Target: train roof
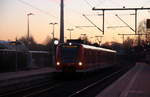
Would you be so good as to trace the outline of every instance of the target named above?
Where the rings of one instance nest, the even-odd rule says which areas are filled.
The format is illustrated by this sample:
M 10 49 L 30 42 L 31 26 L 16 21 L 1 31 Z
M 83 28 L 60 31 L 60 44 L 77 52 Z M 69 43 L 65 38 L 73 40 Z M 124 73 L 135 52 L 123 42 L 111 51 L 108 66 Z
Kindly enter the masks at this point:
M 116 53 L 116 51 L 114 50 L 112 50 L 104 48 L 92 46 L 83 44 L 81 44 L 84 48 L 96 50 L 98 50 L 110 52 Z
M 84 47 L 85 48 L 89 49 L 98 50 L 110 52 L 116 53 L 117 51 L 104 48 L 92 46 L 91 45 L 87 45 L 83 44 L 74 43 L 70 45 L 80 45 Z M 64 44 L 59 44 L 62 45 L 68 45 L 68 43 L 62 43 Z

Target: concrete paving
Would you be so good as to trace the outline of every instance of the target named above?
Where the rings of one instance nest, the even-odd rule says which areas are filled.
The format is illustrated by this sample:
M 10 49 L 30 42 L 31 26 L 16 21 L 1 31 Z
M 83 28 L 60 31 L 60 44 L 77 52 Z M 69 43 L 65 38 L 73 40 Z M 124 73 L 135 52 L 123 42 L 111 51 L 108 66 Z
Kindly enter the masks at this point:
M 150 97 L 150 65 L 143 63 L 137 63 L 135 67 L 133 68 L 120 78 L 111 85 L 98 94 L 96 97 Z

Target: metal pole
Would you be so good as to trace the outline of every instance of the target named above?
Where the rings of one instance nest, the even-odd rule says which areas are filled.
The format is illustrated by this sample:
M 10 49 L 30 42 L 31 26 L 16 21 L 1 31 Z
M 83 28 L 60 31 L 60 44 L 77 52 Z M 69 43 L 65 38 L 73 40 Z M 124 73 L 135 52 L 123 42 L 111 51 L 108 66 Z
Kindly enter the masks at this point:
M 54 40 L 54 28 L 55 24 L 53 24 L 53 33 L 52 31 L 53 38 L 53 42 Z
M 70 41 L 71 39 L 71 30 L 70 32 Z
M 105 16 L 104 13 L 105 15 L 105 10 L 103 10 L 103 36 L 104 34 L 104 30 L 105 20 Z
M 17 51 L 18 53 L 17 48 L 17 37 L 16 40 L 16 66 L 15 67 L 17 72 L 18 68 L 17 70 L 18 66 L 18 56 Z
M 73 29 L 67 29 L 70 33 L 70 41 L 71 39 L 71 31 L 75 30 Z
M 55 36 L 54 38 L 55 29 L 54 31 L 55 27 L 55 25 L 59 23 L 48 23 L 53 26 L 53 30 L 52 34 L 53 38 L 52 45 L 52 62 L 54 66 L 55 62 L 55 50 L 54 43 L 55 39 L 54 41 Z
M 52 31 L 53 38 L 53 42 L 54 40 L 54 26 L 56 25 L 53 25 L 53 33 Z
M 53 37 L 53 41 L 54 39 L 54 34 L 55 32 L 54 28 L 55 30 L 55 25 L 59 23 L 54 22 L 56 23 L 48 23 L 53 26 L 53 31 L 52 33 Z
M 54 28 L 55 24 L 53 24 L 53 39 L 52 43 L 53 41 L 52 46 L 52 55 L 53 57 L 52 56 L 53 60 L 53 65 L 55 65 L 55 54 L 54 41 Z
M 121 10 L 150 10 L 150 8 L 95 8 L 91 9 L 96 11 L 97 10 L 99 10 L 112 11 Z
M 29 46 L 29 14 L 27 14 L 27 42 Z
M 94 8 L 96 7 L 92 8 L 92 10 L 98 11 L 100 11 L 98 10 L 103 11 L 103 20 L 104 18 L 104 11 L 110 11 L 123 10 L 134 10 L 135 12 L 135 32 L 137 35 L 137 10 L 150 10 L 150 8 L 143 8 L 145 7 L 137 8 Z M 104 25 L 104 20 L 103 23 Z M 132 13 L 131 15 L 133 15 Z M 133 29 L 132 28 L 132 30 L 133 30 Z
M 139 32 L 137 28 L 137 8 L 135 11 L 135 34 L 138 34 L 138 46 L 140 46 L 140 37 Z
M 60 43 L 64 43 L 64 0 L 61 0 L 60 9 Z
M 137 34 L 137 10 L 135 10 L 135 34 Z M 139 34 L 139 33 L 138 32 L 138 34 Z
M 27 16 L 27 43 L 29 47 L 29 34 L 30 33 L 29 30 L 30 32 L 29 28 L 30 30 L 29 26 L 30 28 L 29 23 L 29 16 L 31 15 L 35 15 L 32 13 L 28 13 Z

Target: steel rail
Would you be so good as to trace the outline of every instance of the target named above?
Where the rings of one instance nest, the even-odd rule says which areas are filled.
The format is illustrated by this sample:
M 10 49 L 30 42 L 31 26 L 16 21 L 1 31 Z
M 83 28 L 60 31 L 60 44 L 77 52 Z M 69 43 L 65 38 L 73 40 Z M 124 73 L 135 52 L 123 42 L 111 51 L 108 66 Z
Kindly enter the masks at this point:
M 69 97 L 73 97 L 83 92 L 88 89 L 93 87 L 107 79 L 108 79 L 117 74 L 123 71 L 125 69 L 122 69 L 118 71 L 111 74 L 112 75 L 107 76 L 104 78 L 93 83 L 79 90 L 68 96 Z
M 61 85 L 62 84 L 56 84 L 51 87 L 43 89 L 39 91 L 34 92 L 24 96 L 22 97 L 34 97 L 34 96 L 42 93 L 55 88 Z
M 56 82 L 50 83 L 49 84 L 50 80 L 48 80 L 38 83 L 35 85 L 34 86 L 21 89 L 20 90 L 16 89 L 18 91 L 15 91 L 7 92 L 7 94 L 5 93 L 6 94 L 1 94 L 0 97 L 6 97 L 10 95 L 16 95 L 23 92 L 26 92 L 32 89 L 36 89 L 41 87 L 46 86 L 50 84 L 54 84 Z M 34 84 L 34 83 L 33 82 L 33 84 Z M 40 83 L 41 83 L 41 84 L 40 85 Z M 24 96 L 23 95 L 23 97 L 24 97 Z

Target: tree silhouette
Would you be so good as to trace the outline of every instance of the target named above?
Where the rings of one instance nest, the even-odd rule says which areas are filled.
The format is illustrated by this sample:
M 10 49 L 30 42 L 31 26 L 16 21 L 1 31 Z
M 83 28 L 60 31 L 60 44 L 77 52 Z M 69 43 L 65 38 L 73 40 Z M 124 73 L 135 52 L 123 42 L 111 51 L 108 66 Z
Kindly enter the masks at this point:
M 134 39 L 132 39 L 129 37 L 127 37 L 127 38 L 124 42 L 123 46 L 126 48 L 130 48 L 134 46 Z
M 23 42 L 26 46 L 29 45 L 37 44 L 32 36 L 29 37 L 29 39 L 26 37 L 24 36 L 19 39 L 18 40 Z M 29 43 L 29 44 L 28 45 L 28 43 Z
M 150 32 L 147 30 L 146 25 L 146 21 L 144 20 L 140 22 L 138 28 L 138 33 L 141 34 L 146 34 L 148 35 L 144 35 L 140 36 L 140 40 L 143 41 L 147 42 L 146 43 L 150 42 Z

